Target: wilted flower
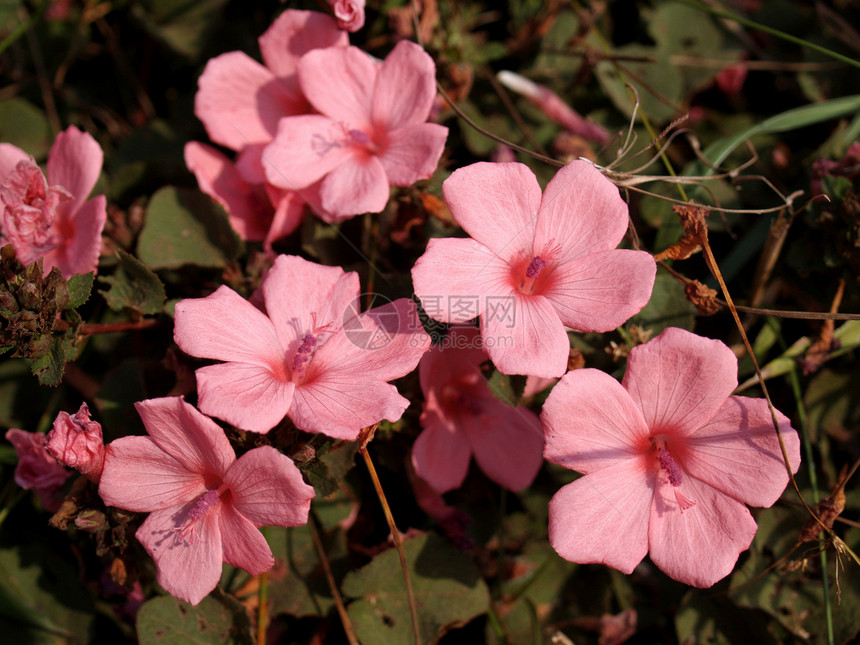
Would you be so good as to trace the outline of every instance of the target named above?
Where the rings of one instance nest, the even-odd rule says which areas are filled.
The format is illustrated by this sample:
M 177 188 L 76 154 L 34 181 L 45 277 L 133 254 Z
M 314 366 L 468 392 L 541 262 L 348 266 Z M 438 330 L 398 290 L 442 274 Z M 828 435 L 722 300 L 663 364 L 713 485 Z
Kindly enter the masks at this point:
M 61 410 L 54 422 L 52 428 L 46 435 L 46 450 L 60 462 L 79 471 L 92 481 L 98 483 L 102 472 L 105 449 L 103 441 L 101 424 L 91 419 L 87 404 L 82 402 L 81 408 L 73 415 Z
M 0 239 L 0 246 L 11 242 L 20 261 L 27 266 L 42 257 L 44 273 L 56 265 L 66 278 L 96 270 L 101 244 L 101 235 L 106 219 L 106 199 L 102 194 L 86 201 L 98 178 L 103 163 L 103 153 L 97 142 L 88 134 L 72 126 L 57 136 L 49 154 L 46 178 L 30 156 L 11 144 L 0 144 L 0 230 L 4 239 Z

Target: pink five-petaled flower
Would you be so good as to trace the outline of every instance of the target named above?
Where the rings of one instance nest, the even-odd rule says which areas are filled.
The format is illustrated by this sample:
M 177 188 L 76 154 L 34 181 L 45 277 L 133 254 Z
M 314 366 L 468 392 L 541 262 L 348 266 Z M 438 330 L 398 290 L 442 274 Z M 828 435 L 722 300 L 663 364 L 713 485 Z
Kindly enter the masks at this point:
M 616 187 L 586 161 L 574 161 L 559 170 L 542 195 L 535 176 L 526 166 L 518 163 L 478 163 L 455 171 L 443 184 L 444 196 L 454 218 L 472 238 L 431 239 L 423 256 L 418 259 L 412 272 L 415 291 L 428 315 L 443 322 L 464 322 L 479 315 L 484 344 L 495 366 L 503 373 L 557 378 L 566 371 L 570 346 L 565 327 L 581 331 L 610 331 L 639 311 L 649 301 L 657 267 L 650 253 L 615 249 L 627 230 L 628 213 Z
M 365 19 L 365 0 L 327 0 L 332 7 L 335 17 L 338 22 L 338 27 L 350 32 L 356 32 L 364 25 Z
M 580 563 L 602 563 L 630 574 L 648 552 L 653 562 L 673 579 L 699 587 L 708 587 L 730 573 L 740 553 L 749 546 L 758 528 L 746 505 L 769 507 L 779 498 L 789 480 L 766 400 L 730 395 L 737 384 L 737 359 L 725 344 L 671 327 L 655 339 L 631 350 L 623 385 L 603 372 L 590 368 L 568 372 L 549 395 L 542 412 L 546 442 L 545 459 L 586 475 L 559 490 L 549 504 L 549 537 L 552 545 L 563 558 Z M 786 417 L 775 412 L 793 473 L 799 466 L 799 439 Z
M 264 147 L 274 139 L 279 120 L 284 117 L 309 113 L 310 107 L 301 91 L 296 73 L 297 62 L 302 55 L 315 48 L 348 46 L 348 36 L 338 28 L 333 18 L 322 13 L 286 9 L 259 39 L 264 66 L 240 51 L 228 52 L 209 61 L 199 80 L 199 90 L 195 98 L 195 113 L 205 126 L 211 140 L 239 153 L 235 166 L 224 154 L 209 146 L 193 141 L 185 146 L 185 163 L 195 175 L 201 190 L 219 202 L 229 214 L 231 225 L 244 240 L 263 241 L 266 247 L 295 230 L 304 215 L 305 202 L 295 191 L 271 185 L 264 175 L 261 156 Z
M 430 56 L 414 43 L 401 40 L 382 63 L 355 47 L 321 49 L 309 52 L 299 60 L 298 73 L 302 91 L 319 114 L 281 118 L 276 138 L 265 150 L 265 173 L 272 184 L 320 197 L 311 204 L 322 208 L 321 216 L 329 221 L 339 221 L 361 213 L 382 211 L 388 201 L 390 185 L 406 186 L 432 175 L 440 158 L 447 135 L 447 127 L 427 122 L 436 92 L 434 63 Z
M 61 463 L 77 470 L 95 483 L 99 482 L 103 466 L 105 450 L 101 425 L 90 417 L 87 403 L 83 403 L 73 416 L 63 410 L 59 413 L 46 437 L 46 450 Z
M 136 512 L 151 513 L 136 532 L 137 538 L 157 564 L 159 584 L 171 594 L 195 605 L 217 586 L 223 561 L 257 575 L 273 567 L 274 559 L 266 540 L 256 528 L 264 526 L 296 526 L 305 524 L 314 492 L 303 480 L 300 472 L 289 458 L 268 445 L 247 451 L 238 461 L 224 431 L 216 424 L 178 396 L 141 401 L 135 404 L 150 436 L 121 437 L 107 447 L 99 493 L 106 504 Z
M 103 153 L 97 142 L 88 134 L 72 126 L 58 135 L 50 151 L 47 166 L 47 180 L 30 155 L 10 144 L 0 144 L 0 239 L 0 246 L 11 242 L 19 260 L 27 266 L 42 257 L 45 274 L 56 265 L 66 278 L 96 270 L 101 244 L 101 235 L 106 219 L 106 198 L 102 195 L 87 200 L 98 178 L 103 163 Z
M 31 433 L 18 429 L 8 429 L 5 435 L 6 439 L 13 445 L 17 454 L 18 460 L 14 475 L 14 480 L 21 488 L 34 491 L 48 511 L 55 512 L 60 508 L 61 501 L 54 497 L 54 493 L 62 487 L 71 473 L 45 450 L 45 435 L 40 433 Z
M 174 338 L 181 349 L 190 355 L 228 362 L 199 368 L 196 373 L 200 410 L 243 429 L 265 434 L 287 415 L 302 430 L 350 440 L 357 438 L 360 429 L 382 420 L 397 421 L 409 403 L 388 381 L 401 377 L 415 368 L 430 342 L 420 323 L 414 301 L 403 298 L 360 314 L 358 274 L 309 262 L 299 257 L 279 255 L 261 285 L 266 314 L 224 285 L 206 298 L 185 300 L 176 305 Z
M 453 327 L 441 345 L 432 348 L 422 359 L 419 366 L 420 383 L 425 397 L 425 404 L 420 420 L 424 430 L 414 444 L 412 458 L 416 474 L 441 493 L 459 487 L 465 479 L 472 454 L 488 478 L 509 490 L 518 491 L 531 484 L 542 463 L 543 439 L 540 422 L 536 414 L 521 406 L 514 408 L 499 400 L 491 391 L 480 369 L 480 364 L 487 360 L 478 329 L 471 327 Z

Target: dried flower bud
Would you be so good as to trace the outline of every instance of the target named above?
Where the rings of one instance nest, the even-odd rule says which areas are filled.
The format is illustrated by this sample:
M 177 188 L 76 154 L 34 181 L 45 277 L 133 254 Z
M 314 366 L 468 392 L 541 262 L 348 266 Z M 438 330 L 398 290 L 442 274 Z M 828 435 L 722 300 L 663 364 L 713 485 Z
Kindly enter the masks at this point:
M 83 403 L 74 417 L 66 412 L 60 412 L 47 436 L 46 450 L 61 463 L 76 469 L 93 482 L 98 483 L 103 467 L 105 451 L 102 434 L 102 429 L 99 423 L 91 419 L 86 403 Z

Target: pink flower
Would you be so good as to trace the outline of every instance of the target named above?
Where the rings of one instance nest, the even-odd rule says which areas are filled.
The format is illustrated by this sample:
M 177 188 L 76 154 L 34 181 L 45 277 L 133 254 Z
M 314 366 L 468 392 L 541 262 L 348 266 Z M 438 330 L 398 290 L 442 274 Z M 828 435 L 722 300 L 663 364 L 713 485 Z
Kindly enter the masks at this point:
M 546 442 L 545 459 L 586 475 L 559 490 L 549 505 L 549 537 L 552 545 L 563 558 L 580 563 L 602 563 L 630 574 L 648 552 L 653 562 L 673 579 L 699 587 L 709 587 L 732 571 L 740 552 L 749 547 L 757 527 L 746 505 L 770 507 L 779 497 L 789 481 L 766 400 L 730 396 L 737 384 L 737 360 L 727 345 L 670 327 L 657 338 L 631 350 L 623 385 L 596 369 L 575 370 L 566 374 L 548 397 L 542 412 Z M 799 439 L 786 417 L 776 413 L 793 473 L 799 466 Z
M 274 559 L 266 540 L 256 528 L 263 526 L 298 526 L 306 523 L 313 491 L 303 480 L 300 472 L 289 458 L 269 445 L 252 449 L 237 460 L 223 429 L 178 396 L 141 401 L 135 404 L 149 435 L 119 438 L 108 445 L 99 491 L 106 504 L 134 512 L 151 513 L 136 532 L 136 537 L 154 560 L 158 570 L 158 581 L 170 594 L 195 605 L 217 586 L 223 561 L 257 575 L 273 567 Z
M 73 416 L 64 411 L 60 412 L 46 436 L 46 450 L 61 463 L 76 469 L 93 482 L 98 483 L 102 472 L 105 449 L 103 442 L 102 429 L 99 423 L 91 419 L 87 404 L 83 402 L 77 413 Z
M 415 291 L 428 315 L 443 322 L 464 322 L 479 315 L 484 344 L 494 364 L 502 373 L 560 377 L 566 370 L 570 345 L 565 328 L 604 332 L 615 328 L 641 309 L 649 300 L 657 269 L 651 254 L 641 251 L 615 249 L 627 230 L 628 213 L 616 187 L 588 162 L 575 161 L 560 169 L 543 194 L 532 172 L 522 163 L 478 163 L 455 171 L 443 184 L 445 199 L 455 219 L 472 238 L 432 239 L 412 270 Z
M 263 241 L 267 249 L 276 240 L 292 232 L 301 223 L 306 201 L 293 190 L 279 188 L 268 183 L 263 170 L 262 150 L 274 138 L 279 120 L 284 117 L 308 113 L 311 108 L 301 91 L 296 74 L 297 62 L 302 55 L 315 48 L 348 46 L 348 36 L 340 30 L 332 18 L 321 13 L 288 9 L 282 13 L 259 39 L 264 66 L 242 52 L 228 52 L 209 61 L 199 80 L 199 90 L 195 98 L 195 113 L 203 123 L 212 141 L 240 153 L 236 164 L 210 146 L 194 142 L 187 144 L 185 150 L 186 164 L 195 175 L 202 191 L 216 199 L 227 211 L 232 225 L 239 235 L 250 241 Z
M 487 360 L 477 328 L 454 327 L 442 343 L 426 353 L 419 366 L 420 382 L 426 401 L 420 421 L 424 430 L 413 445 L 412 461 L 417 474 L 440 493 L 458 488 L 466 477 L 470 460 L 473 454 L 481 469 L 491 480 L 512 491 L 519 491 L 532 483 L 542 463 L 543 439 L 538 416 L 522 406 L 513 408 L 494 396 L 480 370 L 480 364 Z
M 279 123 L 277 136 L 265 151 L 267 178 L 273 185 L 318 195 L 323 217 L 329 221 L 340 221 L 360 213 L 381 211 L 388 201 L 390 185 L 406 186 L 432 175 L 440 158 L 447 135 L 447 127 L 426 122 L 436 93 L 434 63 L 430 56 L 414 43 L 401 40 L 382 64 L 355 47 L 321 49 L 309 52 L 299 61 L 298 74 L 302 90 L 319 114 L 283 118 Z
M 49 155 L 46 180 L 32 158 L 12 144 L 0 144 L 0 229 L 2 233 L 0 244 L 12 244 L 20 261 L 27 265 L 43 257 L 45 274 L 56 265 L 66 278 L 78 274 L 96 271 L 101 244 L 101 235 L 106 219 L 106 199 L 102 194 L 87 201 L 101 171 L 103 156 L 100 146 L 90 135 L 71 126 L 56 138 Z
M 321 266 L 294 256 L 279 256 L 261 285 L 266 314 L 224 285 L 206 298 L 185 300 L 176 305 L 174 338 L 181 349 L 191 355 L 228 362 L 200 368 L 196 371 L 200 410 L 244 429 L 265 434 L 287 415 L 299 429 L 343 439 L 356 439 L 360 429 L 382 420 L 397 421 L 409 403 L 387 382 L 411 372 L 429 346 L 429 339 L 419 322 L 415 302 L 403 298 L 360 314 L 358 274 L 343 272 L 342 268 Z
M 61 464 L 56 461 L 45 449 L 45 435 L 38 433 L 31 433 L 18 429 L 9 429 L 4 436 L 13 445 L 18 457 L 18 463 L 14 475 L 15 482 L 22 488 L 26 490 L 33 490 L 37 495 L 46 509 L 51 512 L 56 512 L 62 502 L 53 495 L 62 487 L 71 473 Z
M 365 20 L 365 0 L 327 0 L 333 9 L 335 17 L 337 19 L 339 28 L 350 32 L 355 32 L 363 27 Z
M 498 80 L 508 88 L 526 97 L 548 117 L 575 135 L 594 141 L 602 145 L 606 144 L 609 139 L 609 134 L 605 128 L 584 118 L 563 101 L 560 97 L 547 87 L 537 84 L 526 78 L 504 69 L 497 74 Z

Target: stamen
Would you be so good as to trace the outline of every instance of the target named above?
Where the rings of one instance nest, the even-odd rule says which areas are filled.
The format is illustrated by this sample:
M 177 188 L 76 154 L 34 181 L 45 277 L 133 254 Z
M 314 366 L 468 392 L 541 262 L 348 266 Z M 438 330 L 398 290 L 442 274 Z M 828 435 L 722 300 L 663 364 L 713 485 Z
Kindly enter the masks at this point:
M 180 539 L 190 544 L 194 539 L 194 532 L 196 525 L 205 515 L 218 501 L 220 497 L 220 491 L 224 486 L 218 489 L 211 489 L 199 497 L 188 512 L 187 517 L 187 523 L 174 529 L 178 534 Z
M 312 334 L 307 334 L 303 339 L 294 357 L 292 365 L 292 370 L 295 376 L 302 378 L 308 363 L 317 344 L 317 338 Z
M 530 279 L 536 279 L 540 274 L 543 269 L 546 265 L 548 263 L 539 256 L 535 256 L 531 261 L 527 268 L 526 273 L 526 277 Z
M 662 448 L 658 448 L 658 460 L 661 467 L 668 476 L 669 481 L 673 486 L 678 487 L 682 484 L 682 479 L 681 472 L 668 450 Z

